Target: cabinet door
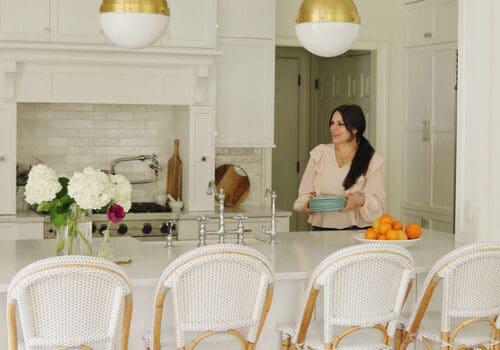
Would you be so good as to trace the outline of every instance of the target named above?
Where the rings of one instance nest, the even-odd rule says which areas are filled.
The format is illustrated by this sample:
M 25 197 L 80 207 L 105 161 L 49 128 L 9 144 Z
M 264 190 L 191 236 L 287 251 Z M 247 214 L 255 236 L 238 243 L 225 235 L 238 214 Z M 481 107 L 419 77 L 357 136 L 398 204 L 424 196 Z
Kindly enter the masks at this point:
M 272 147 L 274 134 L 274 40 L 221 38 L 219 42 L 219 47 L 223 55 L 218 59 L 217 70 L 217 111 L 216 124 L 217 136 L 216 140 L 217 146 L 226 147 Z
M 103 43 L 107 40 L 101 30 L 98 16 L 99 14 L 99 7 L 102 1 L 100 0 L 51 0 L 51 42 L 58 42 L 96 43 Z
M 453 214 L 455 185 L 455 146 L 456 124 L 456 49 L 453 47 L 440 47 L 432 50 L 433 72 L 433 84 L 432 91 L 434 91 L 432 111 L 431 134 L 431 177 L 432 181 L 430 185 L 432 189 L 430 201 L 430 206 L 433 211 L 440 212 L 452 216 Z
M 166 33 L 159 43 L 160 46 L 179 47 L 189 47 L 212 48 L 216 48 L 216 28 L 217 0 L 169 0 L 168 3 L 171 13 L 169 26 Z
M 214 122 L 213 107 L 209 106 L 201 107 L 191 107 L 190 114 L 190 132 L 189 171 L 188 178 L 189 180 L 184 189 L 188 194 L 188 206 L 190 211 L 213 210 L 214 201 L 212 196 L 207 195 L 208 182 L 214 179 L 215 159 L 214 136 Z
M 0 103 L 0 180 L 0 192 L 1 196 L 0 205 L 0 215 L 12 215 L 16 213 L 16 137 L 17 133 L 16 128 L 16 103 Z
M 423 0 L 425 1 L 411 3 L 406 6 L 406 43 L 407 47 L 452 42 L 457 41 L 458 23 L 457 0 Z
M 49 41 L 50 37 L 50 7 L 49 0 L 0 0 L 0 40 L 15 40 L 38 41 Z
M 219 0 L 218 9 L 218 36 L 225 37 L 236 37 L 261 38 L 274 39 L 275 8 L 275 0 L 255 0 L 251 1 L 243 0 Z
M 430 87 L 432 80 L 432 57 L 429 50 L 421 48 L 407 50 L 406 63 L 407 74 L 406 85 L 406 112 L 405 125 L 403 135 L 404 140 L 403 175 L 403 201 L 404 205 L 414 208 L 425 209 L 428 207 L 429 199 L 429 185 L 430 181 L 429 164 L 429 155 L 430 143 L 424 132 L 424 128 L 431 119 L 431 104 L 432 92 Z

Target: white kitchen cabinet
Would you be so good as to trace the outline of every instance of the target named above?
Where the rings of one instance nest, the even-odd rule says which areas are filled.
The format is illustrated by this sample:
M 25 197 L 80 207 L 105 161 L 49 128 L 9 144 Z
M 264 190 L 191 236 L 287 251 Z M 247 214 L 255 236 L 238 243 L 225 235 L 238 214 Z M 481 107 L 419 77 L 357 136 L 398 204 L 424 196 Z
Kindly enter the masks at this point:
M 406 46 L 409 47 L 436 44 L 457 41 L 458 16 L 457 11 L 457 0 L 422 0 L 424 1 L 410 2 L 405 5 L 406 13 Z
M 275 31 L 275 0 L 256 0 L 252 1 L 242 0 L 219 0 L 218 9 L 218 37 L 235 37 L 258 38 L 274 39 Z
M 456 109 L 456 44 L 444 44 L 407 49 L 405 53 L 407 74 L 406 81 L 406 104 L 405 123 L 403 135 L 405 145 L 403 155 L 403 194 L 402 205 L 403 209 L 420 211 L 420 217 L 430 220 L 439 221 L 434 215 L 439 215 L 442 222 L 453 223 L 454 207 Z M 431 228 L 438 228 L 431 224 Z
M 16 212 L 16 136 L 16 103 L 0 103 L 0 180 L 0 215 L 14 215 Z
M 50 0 L 0 0 L 0 40 L 14 40 L 37 41 L 50 41 Z
M 219 48 L 222 52 L 217 64 L 217 115 L 216 119 L 217 133 L 216 144 L 220 147 L 272 147 L 274 134 L 274 40 L 235 38 L 219 38 Z
M 424 228 L 429 228 L 435 230 L 446 232 L 454 232 L 453 220 L 449 216 L 436 214 L 423 211 L 411 210 L 403 210 L 403 222 L 406 226 L 410 223 L 416 223 L 420 225 Z
M 215 157 L 214 134 L 214 119 L 213 106 L 192 106 L 190 109 L 190 128 L 189 126 L 190 160 L 188 164 L 187 184 L 190 186 L 184 186 L 183 191 L 188 197 L 187 206 L 187 210 L 192 211 L 211 210 L 213 207 L 213 198 L 207 194 L 208 183 L 214 179 Z
M 171 13 L 169 25 L 166 33 L 159 43 L 160 46 L 177 47 L 216 48 L 216 27 L 217 5 L 217 0 L 169 0 L 168 3 Z
M 51 0 L 50 9 L 50 41 L 55 42 L 88 43 L 105 43 L 106 39 L 100 27 L 99 18 L 99 8 L 102 2 L 101 0 Z
M 60 43 L 98 44 L 109 43 L 101 30 L 98 15 L 102 0 L 0 0 L 0 40 L 27 41 L 42 41 Z M 171 10 L 170 22 L 168 31 L 155 46 L 197 48 L 216 48 L 216 30 L 217 0 L 169 0 L 168 4 Z

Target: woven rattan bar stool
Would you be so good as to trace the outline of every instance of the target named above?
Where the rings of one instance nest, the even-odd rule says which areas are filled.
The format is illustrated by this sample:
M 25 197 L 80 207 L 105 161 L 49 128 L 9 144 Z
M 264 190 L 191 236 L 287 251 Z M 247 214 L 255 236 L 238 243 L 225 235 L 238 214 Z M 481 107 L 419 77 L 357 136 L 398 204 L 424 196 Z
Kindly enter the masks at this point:
M 433 267 L 427 276 L 415 307 L 410 317 L 400 349 L 404 349 L 415 339 L 421 340 L 427 349 L 432 349 L 433 345 L 442 350 L 459 349 L 479 349 L 500 350 L 500 242 L 482 242 L 464 246 L 453 251 L 441 258 Z M 437 297 L 442 301 L 439 317 L 437 321 L 426 312 L 431 299 Z M 440 283 L 442 287 L 442 295 L 433 295 L 436 288 Z
M 28 265 L 15 275 L 9 286 L 7 301 L 9 344 L 9 350 L 18 350 L 17 317 L 22 330 L 23 350 L 62 350 L 71 349 L 94 350 L 126 350 L 128 346 L 128 339 L 132 309 L 131 285 L 123 270 L 117 265 L 103 258 L 76 255 L 47 258 Z
M 250 247 L 231 244 L 218 244 L 193 249 L 174 260 L 165 270 L 159 280 L 154 298 L 154 313 L 152 325 L 152 336 L 146 336 L 146 347 L 155 350 L 162 348 L 183 350 L 204 347 L 212 342 L 223 342 L 215 345 L 215 349 L 254 349 L 259 337 L 272 301 L 274 277 L 269 262 L 261 253 Z M 172 298 L 173 310 L 168 309 L 165 316 L 173 319 L 175 329 L 171 335 L 161 335 L 163 308 L 167 296 Z
M 374 243 L 349 247 L 335 252 L 322 261 L 312 274 L 306 294 L 306 299 L 295 327 L 282 326 L 282 350 L 295 349 L 336 349 L 363 350 L 392 348 L 397 327 L 400 321 L 400 314 L 415 277 L 412 257 L 406 249 L 388 244 Z M 322 290 L 324 299 L 323 314 L 324 321 L 311 323 L 314 307 L 320 290 Z

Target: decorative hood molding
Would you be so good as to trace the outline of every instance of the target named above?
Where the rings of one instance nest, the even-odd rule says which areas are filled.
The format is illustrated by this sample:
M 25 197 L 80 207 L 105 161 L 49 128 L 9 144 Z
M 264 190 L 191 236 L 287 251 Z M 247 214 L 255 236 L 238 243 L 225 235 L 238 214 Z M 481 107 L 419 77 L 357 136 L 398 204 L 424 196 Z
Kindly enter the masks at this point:
M 213 105 L 215 101 L 215 73 L 214 62 L 220 52 L 213 50 L 201 50 L 154 48 L 138 51 L 131 51 L 101 46 L 57 45 L 42 43 L 11 43 L 1 42 L 0 47 L 0 99 L 6 101 L 29 102 L 149 104 L 170 105 Z

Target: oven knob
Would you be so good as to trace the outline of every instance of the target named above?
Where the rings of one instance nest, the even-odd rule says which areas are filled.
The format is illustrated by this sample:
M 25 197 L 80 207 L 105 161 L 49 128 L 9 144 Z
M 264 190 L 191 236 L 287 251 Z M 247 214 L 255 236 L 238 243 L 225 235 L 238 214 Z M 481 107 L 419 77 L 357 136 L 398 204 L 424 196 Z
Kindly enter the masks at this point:
M 142 232 L 145 234 L 150 234 L 152 231 L 152 225 L 148 223 L 146 223 L 143 225 Z
M 107 228 L 107 224 L 100 224 L 102 225 L 98 228 L 100 229 L 98 230 L 101 235 L 103 235 L 103 233 Z
M 160 229 L 161 233 L 166 234 L 168 234 L 175 230 L 176 226 L 174 223 L 170 222 L 165 222 L 161 225 Z
M 123 235 L 127 233 L 128 229 L 127 225 L 122 223 L 123 224 L 120 224 L 117 230 L 117 232 L 121 235 Z

